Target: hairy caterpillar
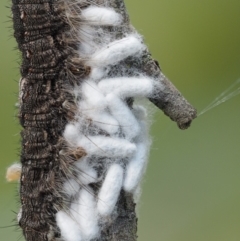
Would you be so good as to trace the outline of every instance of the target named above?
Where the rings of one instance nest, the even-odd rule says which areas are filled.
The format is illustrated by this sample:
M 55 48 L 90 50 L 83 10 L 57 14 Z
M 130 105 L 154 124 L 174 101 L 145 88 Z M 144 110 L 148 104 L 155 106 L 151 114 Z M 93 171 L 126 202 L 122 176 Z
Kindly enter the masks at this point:
M 111 232 L 117 219 L 121 216 L 116 203 L 133 196 L 137 189 L 146 165 L 149 143 L 145 121 L 146 115 L 144 107 L 134 104 L 134 98 L 148 98 L 183 129 L 187 128 L 196 115 L 195 111 L 161 72 L 156 61 L 152 59 L 141 37 L 129 23 L 123 0 L 76 1 L 58 0 L 14 0 L 12 6 L 15 37 L 22 55 L 22 59 L 19 101 L 20 105 L 19 121 L 23 127 L 22 140 L 20 191 L 21 207 L 18 217 L 19 224 L 27 241 L 46 241 L 59 240 L 63 241 L 102 240 L 103 233 Z M 132 199 L 132 219 L 136 222 L 134 210 L 134 202 Z M 118 227 L 119 234 L 130 223 Z

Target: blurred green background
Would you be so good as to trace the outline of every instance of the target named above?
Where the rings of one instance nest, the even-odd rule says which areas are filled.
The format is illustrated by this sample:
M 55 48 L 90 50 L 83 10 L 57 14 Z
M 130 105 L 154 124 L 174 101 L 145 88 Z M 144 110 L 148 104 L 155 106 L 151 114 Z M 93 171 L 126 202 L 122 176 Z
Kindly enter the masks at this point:
M 158 110 L 154 116 L 151 131 L 153 142 L 148 168 L 142 186 L 143 192 L 139 206 L 139 241 L 240 241 L 240 114 L 239 107 L 240 95 L 225 103 L 213 109 L 196 119 L 189 130 L 182 131 Z M 153 0 L 149 1 L 135 0 L 126 1 L 133 24 L 144 37 L 153 55 L 159 62 L 163 71 L 191 103 L 200 111 L 206 107 L 211 101 L 240 77 L 240 0 Z M 19 147 L 19 127 L 14 104 L 17 100 L 18 82 L 19 77 L 18 64 L 19 60 L 17 51 L 13 51 L 15 44 L 7 17 L 11 10 L 5 7 L 10 5 L 10 1 L 2 0 L 0 4 L 0 24 L 1 28 L 0 43 L 0 106 L 1 110 L 0 127 L 0 161 L 0 226 L 12 225 L 17 209 L 17 184 L 6 184 L 5 177 L 6 167 L 18 159 Z M 0 229 L 0 240 L 15 241 L 21 236 L 21 232 L 13 227 Z

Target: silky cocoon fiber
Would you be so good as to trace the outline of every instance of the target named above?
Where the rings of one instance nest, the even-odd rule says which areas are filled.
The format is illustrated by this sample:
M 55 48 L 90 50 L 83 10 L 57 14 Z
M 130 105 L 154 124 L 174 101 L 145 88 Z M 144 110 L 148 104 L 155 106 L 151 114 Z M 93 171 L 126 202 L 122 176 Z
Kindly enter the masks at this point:
M 133 104 L 133 98 L 147 98 L 153 96 L 156 83 L 154 79 L 144 75 L 135 66 L 131 75 L 127 66 L 120 64 L 128 58 L 141 59 L 142 55 L 147 49 L 142 40 L 141 36 L 132 29 L 126 28 L 122 15 L 110 7 L 96 6 L 91 0 L 88 7 L 81 9 L 75 2 L 77 8 L 73 9 L 66 0 L 66 19 L 74 29 L 68 34 L 74 37 L 78 47 L 76 54 L 81 56 L 83 63 L 91 69 L 88 76 L 81 79 L 81 84 L 72 86 L 65 91 L 73 96 L 72 102 L 66 99 L 62 106 L 69 109 L 74 105 L 71 121 L 67 123 L 63 132 L 63 139 L 66 150 L 58 153 L 73 164 L 70 170 L 66 170 L 66 179 L 63 183 L 62 188 L 59 192 L 64 195 L 64 208 L 56 213 L 56 222 L 61 234 L 61 241 L 90 241 L 99 237 L 105 223 L 116 212 L 115 207 L 122 189 L 135 195 L 146 166 L 149 145 L 146 128 L 142 123 L 146 116 L 145 108 Z M 9 180 L 16 179 L 13 174 L 22 169 L 17 164 L 10 167 L 7 176 Z M 120 38 L 117 32 L 107 30 L 112 26 L 122 29 L 127 29 Z M 24 88 L 24 79 L 20 84 Z M 19 222 L 22 215 L 19 211 Z M 79 14 L 73 16 L 74 12 Z M 78 22 L 82 24 L 76 26 Z
M 79 160 L 75 163 L 75 165 L 78 171 L 78 177 L 79 183 L 81 183 L 83 185 L 88 185 L 88 184 L 97 182 L 98 178 L 97 179 L 97 174 L 96 170 L 92 168 L 88 162 L 88 158 L 84 158 Z
M 140 181 L 141 181 L 142 175 L 145 170 L 145 166 L 148 152 L 147 150 L 146 143 L 139 143 L 137 146 L 137 151 L 134 157 L 131 159 L 126 168 L 126 172 L 123 186 L 124 190 L 128 192 L 133 192 L 137 187 Z
M 153 92 L 153 82 L 151 79 L 147 78 L 136 78 L 132 77 L 131 79 L 124 77 L 119 78 L 103 79 L 98 85 L 101 90 L 105 93 L 113 93 L 118 96 L 124 98 L 132 96 L 135 97 L 146 97 L 150 96 Z M 125 85 L 125 82 L 129 83 L 127 84 L 129 85 Z
M 129 108 L 128 109 L 125 102 L 118 98 L 113 94 L 109 94 L 106 96 L 106 100 L 108 101 L 111 114 L 115 117 L 119 124 L 125 134 L 125 138 L 128 140 L 131 140 L 137 136 L 141 130 L 138 122 L 132 112 Z
M 68 195 L 71 196 L 75 195 L 77 192 L 78 194 L 79 188 L 80 190 L 79 183 L 76 179 L 71 179 L 67 181 L 66 181 L 63 186 L 63 192 Z
M 70 215 L 63 211 L 59 211 L 56 215 L 56 218 L 57 224 L 61 231 L 61 235 L 64 239 L 66 241 L 81 241 L 83 240 L 81 235 L 80 228 L 79 224 L 75 222 L 73 217 L 70 216 Z
M 79 137 L 78 139 L 77 146 L 82 147 L 87 151 L 88 155 L 94 155 L 110 157 L 125 157 L 130 156 L 134 153 L 136 149 L 136 145 L 126 140 L 118 138 L 114 138 L 106 137 L 103 140 L 101 137 L 97 136 L 90 136 L 86 137 Z
M 98 235 L 99 229 L 97 216 L 96 203 L 93 193 L 90 188 L 86 189 L 81 189 L 79 195 L 76 212 L 77 216 L 76 218 L 81 228 L 81 232 L 83 237 L 83 240 L 91 240 L 97 237 Z
M 100 215 L 102 216 L 106 216 L 110 214 L 113 210 L 117 201 L 118 197 L 118 195 L 122 186 L 123 176 L 123 168 L 118 164 L 114 164 L 109 167 L 109 168 L 106 176 L 102 186 L 99 192 L 98 198 L 97 209 Z
M 129 58 L 140 59 L 147 49 L 143 42 L 141 37 L 133 28 L 129 28 L 125 25 L 123 16 L 110 7 L 98 6 L 89 1 L 90 5 L 79 11 L 79 20 L 81 28 L 76 33 L 77 38 L 79 38 L 78 53 L 85 65 L 91 68 L 89 75 L 81 80 L 81 84 L 77 85 L 68 92 L 73 93 L 76 107 L 75 115 L 71 122 L 66 125 L 63 136 L 70 150 L 84 150 L 85 156 L 77 159 L 72 170 L 74 177 L 63 184 L 63 191 L 69 196 L 68 207 L 70 215 L 64 211 L 57 212 L 57 224 L 61 231 L 63 237 L 68 241 L 76 241 L 79 234 L 79 240 L 89 241 L 98 237 L 105 224 L 105 220 L 110 220 L 112 215 L 116 215 L 116 204 L 122 189 L 134 195 L 143 175 L 147 161 L 149 142 L 144 122 L 147 115 L 143 107 L 132 104 L 133 98 L 147 98 L 153 96 L 156 84 L 154 79 L 144 75 L 138 67 L 133 67 L 130 75 L 129 67 L 121 63 Z M 64 217 L 68 220 L 72 218 L 73 231 L 72 235 L 67 233 Z M 115 32 L 110 30 L 113 26 L 118 30 Z M 123 31 L 122 35 L 117 34 L 119 30 Z M 69 20 L 72 12 L 68 12 Z M 78 158 L 78 151 L 74 155 Z
M 87 24 L 98 25 L 120 25 L 122 21 L 122 16 L 114 11 L 114 10 L 110 8 L 106 8 L 94 6 L 91 6 L 87 8 L 83 10 L 82 10 L 81 14 L 84 21 L 84 18 L 87 23 Z
M 136 35 L 129 35 L 129 36 L 119 40 L 114 41 L 108 45 L 99 50 L 91 56 L 91 58 L 86 62 L 91 66 L 95 66 L 99 67 L 109 65 L 113 65 L 125 58 L 132 55 L 137 54 L 145 49 L 145 47 L 143 44 L 141 39 Z
M 22 142 L 21 165 L 13 164 L 7 171 L 7 180 L 19 180 L 21 205 L 18 217 L 18 222 L 27 241 L 88 241 L 120 239 L 135 240 L 136 236 L 135 232 L 137 219 L 135 209 L 134 197 L 140 192 L 140 183 L 146 167 L 150 143 L 148 136 L 147 119 L 149 119 L 147 112 L 142 105 L 144 99 L 148 99 L 161 109 L 182 129 L 186 129 L 196 116 L 196 112 L 161 72 L 157 61 L 153 60 L 142 38 L 130 24 L 123 0 L 13 0 L 12 5 L 14 33 L 22 58 L 19 100 L 19 119 L 23 128 L 21 132 Z M 117 235 L 124 229 L 133 237 L 127 238 Z

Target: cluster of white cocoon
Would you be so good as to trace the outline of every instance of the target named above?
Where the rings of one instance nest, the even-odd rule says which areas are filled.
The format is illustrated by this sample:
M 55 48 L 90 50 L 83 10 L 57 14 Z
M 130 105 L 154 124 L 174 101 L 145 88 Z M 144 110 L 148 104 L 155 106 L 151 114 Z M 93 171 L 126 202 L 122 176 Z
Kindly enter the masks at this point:
M 140 56 L 146 49 L 141 37 L 134 31 L 130 33 L 125 33 L 121 39 L 116 39 L 115 35 L 105 30 L 107 26 L 121 26 L 123 22 L 122 16 L 111 8 L 90 6 L 81 11 L 82 25 L 79 34 L 81 41 L 79 45 L 79 56 L 85 60 L 86 65 L 91 67 L 91 74 L 83 80 L 81 85 L 72 90 L 76 98 L 78 110 L 75 117 L 75 121 L 67 124 L 63 135 L 66 141 L 72 149 L 82 147 L 88 155 L 77 160 L 75 164 L 78 175 L 64 184 L 63 192 L 67 194 L 71 203 L 69 209 L 59 211 L 56 216 L 57 225 L 60 229 L 63 241 L 89 241 L 98 237 L 105 219 L 111 215 L 114 211 L 121 189 L 133 194 L 137 191 L 146 166 L 149 147 L 148 130 L 145 119 L 146 111 L 144 107 L 134 104 L 131 109 L 126 102 L 127 98 L 144 97 L 149 97 L 153 94 L 154 80 L 146 76 L 139 74 L 134 77 L 124 76 L 109 76 L 107 72 L 111 67 L 131 56 L 136 57 Z M 101 183 L 97 197 L 89 185 L 93 183 Z M 102 168 L 100 174 L 97 168 L 101 161 Z

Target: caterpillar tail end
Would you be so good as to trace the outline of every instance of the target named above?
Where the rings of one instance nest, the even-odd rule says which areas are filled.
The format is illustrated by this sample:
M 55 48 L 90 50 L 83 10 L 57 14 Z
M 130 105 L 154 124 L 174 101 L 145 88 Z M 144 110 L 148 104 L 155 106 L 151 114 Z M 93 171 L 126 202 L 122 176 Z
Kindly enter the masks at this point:
M 151 102 L 152 102 L 160 109 L 172 120 L 177 123 L 179 129 L 184 130 L 190 127 L 191 123 L 197 116 L 197 112 L 196 110 L 183 96 L 171 82 L 170 82 L 161 72 L 160 77 L 159 85 L 161 85 L 160 89 L 156 87 L 156 91 L 154 94 L 152 98 L 149 98 Z

